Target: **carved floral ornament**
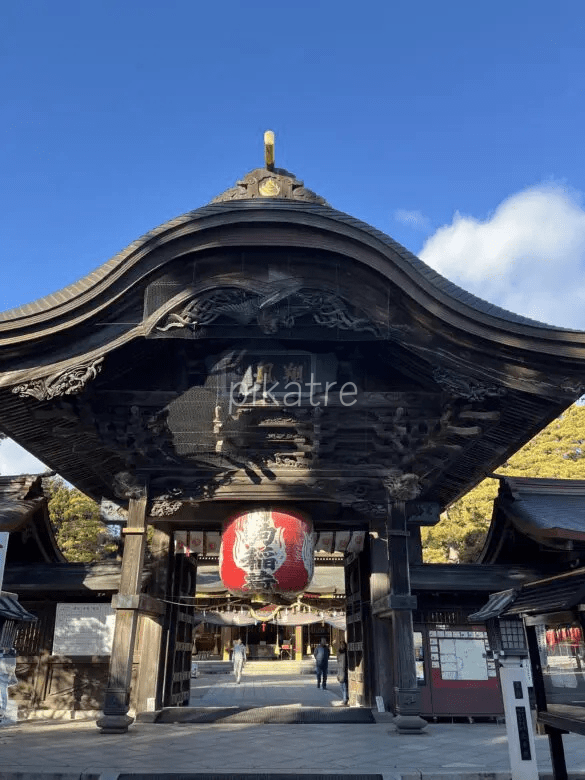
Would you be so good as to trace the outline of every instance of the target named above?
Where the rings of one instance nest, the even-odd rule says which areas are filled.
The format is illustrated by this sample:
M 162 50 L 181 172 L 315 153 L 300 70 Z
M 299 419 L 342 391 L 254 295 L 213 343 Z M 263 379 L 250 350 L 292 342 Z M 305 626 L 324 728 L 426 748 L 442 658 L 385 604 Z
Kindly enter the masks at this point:
M 387 505 L 383 503 L 378 503 L 367 501 L 357 501 L 352 504 L 352 508 L 356 511 L 362 514 L 377 518 L 384 517 L 387 515 L 388 509 Z
M 172 488 L 167 492 L 153 497 L 149 512 L 150 517 L 165 517 L 174 515 L 183 506 L 184 490 L 181 488 Z
M 149 515 L 155 517 L 173 516 L 182 506 L 182 502 L 178 500 L 174 500 L 165 499 L 153 502 Z
M 271 336 L 283 328 L 291 329 L 300 317 L 309 315 L 317 326 L 359 332 L 368 332 L 377 337 L 381 337 L 381 330 L 367 318 L 357 316 L 350 312 L 348 305 L 339 295 L 318 289 L 303 288 L 298 280 L 278 290 L 268 291 L 257 291 L 226 287 L 206 292 L 196 296 L 178 310 L 168 314 L 162 324 L 156 327 L 157 331 L 164 332 L 174 329 L 188 329 L 195 331 L 210 325 L 220 317 L 224 317 L 240 325 L 247 325 L 255 322 L 263 333 Z
M 443 368 L 438 367 L 433 370 L 433 379 L 446 391 L 457 397 L 463 398 L 469 401 L 482 401 L 489 397 L 503 397 L 507 391 L 504 387 L 494 384 L 482 383 L 468 377 L 451 372 Z
M 480 402 L 488 398 L 501 398 L 507 394 L 507 389 L 499 384 L 481 382 L 463 375 L 455 373 L 441 367 L 436 367 L 433 372 L 433 379 L 445 390 L 455 396 L 471 402 Z M 578 397 L 585 392 L 585 378 L 571 377 L 558 378 L 549 376 L 545 380 L 538 380 L 534 377 L 523 381 L 532 387 L 546 389 L 552 389 Z
M 95 360 L 82 363 L 65 371 L 55 373 L 45 378 L 33 380 L 18 385 L 12 388 L 12 392 L 22 398 L 32 397 L 40 401 L 48 400 L 59 396 L 76 394 L 81 392 L 89 382 L 96 378 L 97 374 L 101 371 L 104 358 L 101 357 Z

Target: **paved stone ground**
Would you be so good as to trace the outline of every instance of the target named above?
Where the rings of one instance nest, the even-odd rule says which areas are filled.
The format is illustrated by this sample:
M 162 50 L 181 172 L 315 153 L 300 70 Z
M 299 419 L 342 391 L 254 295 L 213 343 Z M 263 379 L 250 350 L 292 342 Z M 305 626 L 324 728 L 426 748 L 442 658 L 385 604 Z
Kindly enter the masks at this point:
M 83 773 L 109 780 L 124 772 L 144 772 L 321 773 L 325 774 L 379 773 L 387 780 L 450 780 L 485 780 L 487 773 L 493 773 L 490 780 L 509 780 L 510 772 L 505 727 L 494 724 L 430 724 L 425 734 L 417 736 L 398 735 L 392 725 L 391 716 L 385 715 L 375 724 L 260 725 L 182 724 L 135 723 L 125 735 L 103 735 L 92 721 L 56 722 L 28 722 L 0 729 L 0 780 L 41 780 L 49 777 L 72 780 Z M 241 684 L 237 685 L 230 675 L 207 675 L 193 681 L 192 706 L 298 706 L 335 705 L 339 700 L 339 685 L 334 681 L 330 690 L 316 689 L 315 677 L 254 674 L 253 665 L 248 664 Z M 585 737 L 567 734 L 564 738 L 568 766 L 573 777 L 579 772 L 585 777 Z M 541 775 L 551 772 L 547 738 L 536 736 L 537 756 Z
M 255 672 L 253 662 L 249 662 L 245 667 L 240 684 L 236 684 L 234 674 L 203 675 L 192 681 L 190 705 L 197 707 L 236 706 L 283 706 L 287 705 L 322 706 L 341 705 L 341 688 L 335 677 L 328 679 L 328 688 L 324 690 L 316 687 L 316 677 L 312 675 L 281 675 L 273 673 L 268 674 Z

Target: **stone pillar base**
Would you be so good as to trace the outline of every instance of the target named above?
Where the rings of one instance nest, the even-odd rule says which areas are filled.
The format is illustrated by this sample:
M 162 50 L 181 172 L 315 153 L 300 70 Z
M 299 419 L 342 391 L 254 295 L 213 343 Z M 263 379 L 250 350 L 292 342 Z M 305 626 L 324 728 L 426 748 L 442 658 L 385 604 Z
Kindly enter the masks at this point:
M 417 715 L 407 715 L 399 714 L 394 718 L 393 722 L 399 734 L 422 734 L 429 724 L 421 717 Z
M 420 716 L 421 708 L 421 690 L 418 686 L 409 688 L 395 688 L 395 709 L 396 715 L 393 722 L 398 732 L 404 734 L 418 734 L 423 732 L 429 724 Z M 414 652 L 412 655 L 414 659 Z
M 96 725 L 100 729 L 102 733 L 127 733 L 129 726 L 136 720 L 132 717 L 124 714 L 104 714 L 101 718 L 96 721 Z

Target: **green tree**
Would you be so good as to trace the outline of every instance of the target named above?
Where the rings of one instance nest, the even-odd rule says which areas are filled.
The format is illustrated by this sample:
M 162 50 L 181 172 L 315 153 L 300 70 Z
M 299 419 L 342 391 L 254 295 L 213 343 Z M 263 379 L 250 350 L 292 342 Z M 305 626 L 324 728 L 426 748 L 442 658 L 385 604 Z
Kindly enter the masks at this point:
M 89 563 L 98 561 L 117 551 L 118 547 L 117 541 L 111 531 L 100 519 L 99 505 L 75 488 L 70 488 L 59 476 L 44 480 L 44 490 L 48 500 L 49 515 L 55 532 L 58 545 L 65 556 L 70 562 Z
M 497 474 L 538 478 L 585 479 L 585 405 L 574 404 L 562 415 L 547 426 L 497 470 Z M 472 561 L 481 549 L 492 517 L 493 501 L 498 491 L 498 480 L 488 478 L 448 508 L 436 526 L 422 529 L 423 557 L 426 562 L 442 563 L 457 559 L 462 562 Z
M 423 545 L 423 558 L 425 562 L 440 563 L 460 561 L 467 562 L 474 559 L 475 555 L 481 550 L 491 518 L 493 501 L 498 491 L 498 480 L 486 479 L 462 498 L 450 506 L 441 516 L 440 522 L 435 526 L 421 529 Z

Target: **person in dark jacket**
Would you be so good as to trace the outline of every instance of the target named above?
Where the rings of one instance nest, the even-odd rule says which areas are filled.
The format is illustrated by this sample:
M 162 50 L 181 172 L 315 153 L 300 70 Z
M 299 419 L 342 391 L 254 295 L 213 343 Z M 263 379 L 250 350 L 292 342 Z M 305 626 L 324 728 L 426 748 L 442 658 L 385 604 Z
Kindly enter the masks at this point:
M 337 680 L 341 685 L 343 702 L 344 706 L 348 704 L 348 656 L 346 643 L 342 639 L 337 650 Z
M 326 638 L 323 637 L 319 645 L 315 648 L 314 655 L 316 663 L 317 687 L 321 687 L 321 679 L 323 689 L 326 689 L 327 685 L 328 664 L 330 653 Z

